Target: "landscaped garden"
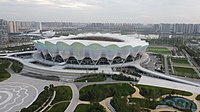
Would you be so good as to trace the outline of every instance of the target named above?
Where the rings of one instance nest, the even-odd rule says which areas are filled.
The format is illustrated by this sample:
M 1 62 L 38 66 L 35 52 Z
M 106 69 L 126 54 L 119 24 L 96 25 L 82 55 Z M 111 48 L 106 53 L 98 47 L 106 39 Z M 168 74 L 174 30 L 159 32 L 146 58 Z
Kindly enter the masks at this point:
M 75 112 L 93 112 L 89 110 L 94 103 L 98 103 L 109 97 L 113 97 L 110 102 L 112 106 L 115 110 L 117 112 L 149 112 L 152 110 L 158 110 L 155 108 L 159 105 L 167 105 L 176 109 L 183 111 L 196 111 L 197 107 L 195 103 L 193 101 L 179 96 L 190 96 L 193 94 L 192 93 L 184 91 L 178 90 L 159 87 L 143 85 L 135 85 L 134 89 L 132 85 L 124 83 L 118 83 L 114 84 L 97 84 L 91 85 L 84 87 L 79 91 L 80 95 L 80 100 L 84 101 L 88 101 L 92 104 L 79 104 L 76 109 Z M 196 99 L 200 99 L 200 94 L 199 96 L 198 95 Z M 139 91 L 136 91 L 135 88 L 139 88 Z M 140 94 L 139 96 L 137 95 Z
M 195 99 L 200 101 L 200 93 Z
M 164 47 L 153 47 L 151 46 L 147 48 L 147 51 L 150 52 L 157 53 L 157 54 L 170 55 L 171 53 L 172 52 L 168 49 Z
M 175 75 L 184 77 L 195 78 L 199 78 L 199 77 L 196 72 L 193 68 L 182 67 L 178 67 L 174 66 L 173 69 L 174 67 L 174 71 Z
M 191 96 L 192 94 L 192 93 L 184 91 L 177 90 L 164 88 L 152 86 L 140 85 L 136 85 L 136 86 L 140 91 L 139 93 L 143 96 L 145 97 L 143 98 L 132 97 L 128 97 L 128 101 L 126 97 L 114 96 L 112 100 L 111 101 L 111 105 L 115 108 L 116 112 L 122 112 L 120 111 L 127 112 L 134 112 L 139 111 L 146 112 L 150 112 L 150 109 L 157 109 L 155 108 L 159 105 L 167 105 L 183 111 L 185 111 L 192 110 L 192 111 L 196 110 L 196 105 L 193 101 L 186 99 L 182 97 L 173 96 L 172 95 L 176 95 Z M 173 98 L 173 103 L 177 105 L 172 105 L 172 103 L 166 103 L 166 100 L 170 98 L 172 96 L 174 99 L 175 97 L 175 101 Z M 182 107 L 178 107 L 181 105 L 178 105 L 182 103 Z M 167 96 L 165 97 L 162 96 Z
M 70 101 L 72 98 L 72 91 L 70 87 L 66 86 L 58 86 L 54 87 L 55 92 L 56 90 L 56 95 L 53 101 L 52 101 L 50 105 L 46 110 L 48 112 L 64 112 L 68 106 L 70 102 Z
M 19 62 L 15 61 L 13 61 L 13 63 L 11 67 L 12 70 L 16 73 L 17 73 L 21 72 L 22 68 L 22 66 Z
M 34 101 L 32 105 L 27 108 L 24 108 L 20 111 L 23 112 L 30 112 L 39 111 L 43 109 L 45 109 L 45 111 L 50 112 L 64 112 L 68 106 L 72 97 L 72 91 L 70 87 L 66 86 L 57 86 L 55 87 L 51 84 L 49 87 L 47 86 L 44 87 L 44 91 L 41 92 L 36 100 L 37 101 Z M 49 101 L 52 99 L 54 91 L 56 92 L 55 96 L 52 102 Z M 46 104 L 50 103 L 50 105 L 49 106 Z
M 107 80 L 106 79 L 106 78 L 105 74 L 100 74 L 102 73 L 98 74 L 87 76 L 82 77 L 75 80 L 75 82 L 87 82 L 85 81 L 90 82 L 99 82 Z
M 185 111 L 190 112 L 190 111 L 194 112 L 198 109 L 197 108 L 196 104 L 192 101 L 182 97 L 176 96 L 169 96 L 165 97 L 165 98 L 161 100 L 161 104 L 165 104 L 166 105 L 171 106 L 178 109 L 182 111 Z
M 52 97 L 53 95 L 54 89 L 52 85 L 50 86 L 46 86 L 44 87 L 44 91 L 41 92 L 36 100 L 36 101 L 33 102 L 29 107 L 25 108 L 22 109 L 21 112 L 30 112 L 39 111 L 43 109 L 48 103 Z
M 171 58 L 171 60 L 173 63 L 173 65 L 186 66 L 190 66 L 190 65 L 187 59 L 185 58 Z
M 46 112 L 64 112 L 68 106 L 70 102 L 62 102 L 57 104 L 56 104 L 49 110 Z M 50 108 L 50 107 L 49 106 L 49 108 Z
M 135 89 L 130 86 L 129 84 L 123 83 L 119 83 L 115 84 L 98 84 L 90 85 L 85 87 L 80 90 L 80 100 L 88 101 L 93 102 L 97 102 L 101 101 L 106 98 L 117 95 L 122 96 L 126 96 L 131 94 L 135 92 Z
M 103 106 L 102 106 L 98 103 L 94 103 L 90 104 L 79 104 L 76 108 L 74 112 L 106 112 Z
M 56 90 L 56 95 L 54 99 L 51 104 L 54 104 L 58 102 L 65 101 L 70 101 L 72 97 L 72 91 L 70 87 L 66 86 L 57 86 L 55 87 L 54 88 L 55 92 Z
M 112 77 L 110 77 L 114 80 L 123 81 L 139 81 L 135 78 L 128 77 L 121 75 L 123 74 L 118 74 L 120 75 L 112 75 Z
M 192 93 L 184 91 L 171 89 L 159 87 L 152 86 L 142 85 L 136 85 L 136 88 L 137 86 L 140 90 L 140 94 L 146 98 L 150 98 L 155 100 L 156 99 L 160 97 L 161 96 L 168 94 L 177 94 L 187 96 L 191 96 L 192 94 Z
M 111 99 L 111 104 L 113 108 L 114 108 L 116 112 L 141 112 L 141 108 L 140 107 L 139 105 L 129 104 L 127 104 L 127 99 L 125 98 L 123 98 L 119 96 L 114 96 L 112 100 Z M 149 112 L 147 111 L 142 111 L 143 112 Z
M 5 80 L 9 78 L 11 75 L 4 69 L 8 68 L 9 64 L 10 66 L 10 62 L 6 60 L 0 60 L 0 82 Z

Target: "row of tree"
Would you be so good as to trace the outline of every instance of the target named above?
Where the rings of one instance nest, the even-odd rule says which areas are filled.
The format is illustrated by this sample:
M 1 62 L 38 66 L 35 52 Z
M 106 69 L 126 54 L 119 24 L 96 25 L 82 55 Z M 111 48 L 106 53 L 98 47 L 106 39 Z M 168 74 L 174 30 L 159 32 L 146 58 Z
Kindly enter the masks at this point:
M 42 106 L 46 105 L 50 100 L 53 95 L 54 89 L 54 85 L 52 84 L 48 85 L 50 86 L 45 86 L 44 89 L 45 90 L 41 92 L 36 100 L 37 101 L 34 101 L 28 108 L 24 108 L 20 111 L 23 112 L 33 112 L 37 110 L 38 110 L 38 111 L 42 109 Z

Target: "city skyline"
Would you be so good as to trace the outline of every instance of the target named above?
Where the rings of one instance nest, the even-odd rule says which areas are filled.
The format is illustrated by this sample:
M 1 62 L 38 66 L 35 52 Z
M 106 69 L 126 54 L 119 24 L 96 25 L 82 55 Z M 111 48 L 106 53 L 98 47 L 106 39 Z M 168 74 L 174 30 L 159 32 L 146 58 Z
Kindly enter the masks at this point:
M 0 13 L 3 19 L 9 20 L 28 21 L 53 21 L 64 22 L 68 21 L 73 22 L 91 22 L 114 23 L 142 23 L 146 24 L 151 23 L 200 23 L 200 17 L 198 14 L 197 10 L 199 10 L 198 3 L 199 5 L 200 1 L 196 0 L 181 0 L 181 2 L 178 0 L 144 0 L 124 0 L 126 1 L 119 0 L 115 1 L 115 0 L 104 1 L 96 0 L 80 0 L 82 1 L 76 0 L 34 0 L 0 0 L 1 7 L 0 5 L 1 9 Z

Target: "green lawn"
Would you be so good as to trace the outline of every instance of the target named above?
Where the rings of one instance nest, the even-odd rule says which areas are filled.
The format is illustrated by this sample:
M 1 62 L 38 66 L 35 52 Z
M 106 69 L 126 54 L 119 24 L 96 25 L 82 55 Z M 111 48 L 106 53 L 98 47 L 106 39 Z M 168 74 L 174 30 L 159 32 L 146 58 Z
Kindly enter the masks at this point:
M 75 80 L 75 82 L 86 82 L 87 79 L 87 82 L 98 82 L 105 81 L 106 80 L 106 76 L 103 74 L 95 74 L 97 75 L 92 75 L 83 77 Z
M 10 66 L 10 62 L 6 60 L 1 60 L 0 63 L 0 82 L 5 80 L 9 78 L 11 75 L 4 69 L 8 68 L 9 64 Z
M 167 55 L 171 54 L 171 51 L 169 49 L 162 47 L 151 47 L 151 46 L 147 48 L 147 51 L 150 52 L 156 53 L 160 54 Z
M 11 67 L 12 70 L 16 73 L 17 73 L 21 72 L 22 68 L 22 64 L 21 66 L 17 61 L 13 61 L 13 63 Z
M 124 76 L 120 74 L 121 75 L 112 75 L 112 77 L 110 77 L 114 80 L 125 81 L 137 81 L 137 79 Z
M 153 86 L 141 85 L 136 85 L 140 90 L 140 94 L 146 98 L 149 98 L 156 99 L 163 95 L 170 94 L 177 94 L 187 96 L 191 96 L 192 94 L 192 93 L 184 91 L 177 90 L 165 88 L 157 87 Z
M 116 111 L 117 112 L 151 112 L 149 111 L 143 111 L 139 105 L 132 104 L 128 104 L 127 101 L 127 100 L 124 96 L 124 98 L 118 96 L 114 96 L 112 100 L 111 98 L 111 104 Z
M 199 100 L 200 102 L 200 93 L 196 98 L 196 100 Z
M 187 59 L 183 58 L 171 58 L 172 63 L 173 61 L 173 65 L 187 66 L 191 66 L 190 65 Z
M 48 112 L 64 112 L 68 106 L 70 102 L 62 102 L 60 103 L 59 103 L 53 106 Z
M 71 100 L 72 96 L 72 91 L 70 87 L 66 86 L 57 86 L 55 87 L 54 88 L 55 92 L 56 90 L 56 95 L 53 101 L 52 100 L 52 104 L 53 104 L 57 102 L 63 101 L 67 101 Z
M 38 109 L 49 99 L 50 99 L 50 95 L 49 92 L 48 92 L 44 90 L 44 91 L 41 92 L 37 98 L 29 107 L 25 108 L 22 109 L 21 112 L 33 112 Z
M 135 89 L 128 84 L 124 83 L 118 83 L 114 84 L 96 84 L 87 86 L 81 89 L 79 93 L 80 93 L 80 100 L 95 102 L 97 102 L 101 101 L 106 98 L 109 97 L 116 95 L 122 96 L 126 96 L 131 94 L 135 92 Z
M 106 112 L 104 107 L 102 106 L 98 103 L 95 103 L 91 104 L 79 104 L 76 108 L 74 112 Z
M 175 74 L 175 75 L 180 76 L 186 77 L 184 76 L 191 78 L 199 78 L 199 77 L 193 68 L 179 67 L 177 67 L 173 66 Z
M 153 101 L 155 100 L 151 101 L 147 99 L 135 98 L 129 98 L 129 102 L 134 103 L 134 104 L 139 106 L 143 108 L 155 109 L 158 104 L 159 106 L 160 102 L 158 101 Z
M 76 108 L 74 112 L 87 112 L 89 108 L 91 105 L 89 104 L 79 104 Z

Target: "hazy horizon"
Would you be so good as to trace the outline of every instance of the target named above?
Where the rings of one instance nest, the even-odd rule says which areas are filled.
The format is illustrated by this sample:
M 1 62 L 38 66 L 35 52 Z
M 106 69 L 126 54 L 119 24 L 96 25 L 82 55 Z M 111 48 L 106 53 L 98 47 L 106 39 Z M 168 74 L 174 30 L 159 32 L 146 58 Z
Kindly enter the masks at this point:
M 74 22 L 89 23 L 93 22 L 108 23 L 142 23 L 147 24 L 152 23 L 200 23 L 200 16 L 198 12 L 200 9 L 199 5 L 200 1 L 198 0 L 0 0 L 0 7 L 1 9 L 0 14 L 2 19 L 11 20 L 21 21 L 56 22 Z

